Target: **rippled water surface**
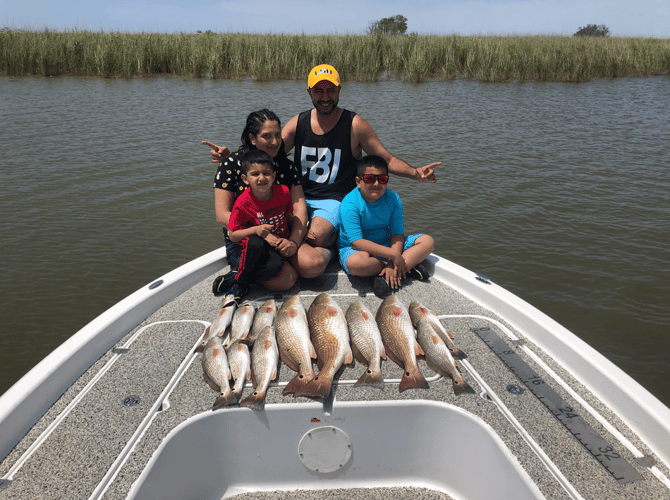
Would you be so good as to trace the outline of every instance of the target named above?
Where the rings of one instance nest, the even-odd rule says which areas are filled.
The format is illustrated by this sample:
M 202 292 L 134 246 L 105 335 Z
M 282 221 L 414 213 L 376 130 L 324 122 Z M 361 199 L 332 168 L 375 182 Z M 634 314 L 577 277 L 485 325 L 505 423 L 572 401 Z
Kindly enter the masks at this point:
M 390 186 L 404 198 L 407 232 L 424 231 L 436 237 L 436 252 L 474 271 L 480 271 L 551 316 L 619 365 L 666 404 L 670 404 L 670 328 L 670 152 L 670 78 L 666 77 L 597 80 L 581 84 L 547 83 L 484 84 L 461 80 L 414 85 L 393 80 L 374 83 L 345 83 L 339 104 L 360 113 L 374 127 L 386 148 L 414 166 L 442 160 L 437 185 L 426 185 L 393 177 Z M 272 109 L 285 121 L 311 105 L 303 82 L 262 83 L 161 78 L 138 80 L 0 78 L 0 239 L 1 263 L 0 394 L 82 326 L 122 298 L 175 267 L 221 245 L 221 235 L 213 215 L 213 167 L 201 139 L 237 146 L 247 112 L 264 107 Z

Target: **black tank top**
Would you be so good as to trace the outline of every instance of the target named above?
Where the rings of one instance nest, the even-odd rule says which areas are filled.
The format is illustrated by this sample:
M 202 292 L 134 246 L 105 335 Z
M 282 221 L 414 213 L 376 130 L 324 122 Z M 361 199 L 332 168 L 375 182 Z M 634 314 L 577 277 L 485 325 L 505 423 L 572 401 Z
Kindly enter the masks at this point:
M 344 196 L 356 187 L 355 181 L 357 166 L 357 159 L 353 157 L 351 149 L 351 131 L 352 123 L 355 113 L 344 109 L 335 127 L 326 134 L 320 135 L 313 133 L 310 122 L 311 118 L 311 110 L 303 112 L 299 116 L 296 130 L 294 161 L 302 170 L 303 188 L 306 199 L 331 199 L 342 200 Z

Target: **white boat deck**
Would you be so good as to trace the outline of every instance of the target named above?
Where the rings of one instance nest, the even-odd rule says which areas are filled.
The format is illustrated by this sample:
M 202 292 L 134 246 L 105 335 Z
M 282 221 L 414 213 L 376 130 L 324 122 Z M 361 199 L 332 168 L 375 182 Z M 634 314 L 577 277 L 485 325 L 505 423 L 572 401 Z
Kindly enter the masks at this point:
M 224 496 L 239 494 L 241 498 L 349 498 L 355 494 L 371 498 L 487 498 L 488 492 L 477 489 L 494 480 L 493 457 L 482 450 L 476 434 L 465 436 L 439 421 L 416 422 L 392 408 L 424 402 L 457 409 L 492 430 L 531 483 L 532 497 L 559 499 L 670 499 L 670 470 L 624 422 L 567 371 L 505 320 L 433 277 L 429 283 L 411 282 L 397 293 L 405 305 L 416 299 L 434 311 L 468 358 L 460 363 L 460 371 L 476 393 L 454 396 L 451 380 L 437 377 L 422 360 L 419 365 L 431 388 L 397 391 L 402 370 L 389 359 L 381 364 L 386 383 L 384 390 L 352 386 L 365 369 L 359 363 L 341 368 L 330 399 L 319 404 L 307 399 L 281 396 L 281 388 L 296 374 L 281 363 L 277 381 L 268 392 L 265 413 L 239 408 L 210 411 L 217 394 L 203 381 L 199 355 L 193 351 L 205 329 L 219 309 L 222 300 L 210 294 L 212 275 L 160 309 L 129 332 L 99 360 L 56 402 L 0 464 L 0 499 L 125 499 L 166 436 L 187 420 L 214 416 L 268 429 L 270 435 L 288 435 L 274 415 L 293 408 L 299 430 L 331 425 L 349 434 L 354 455 L 340 471 L 325 473 L 307 471 L 298 456 L 299 439 L 282 451 L 287 463 L 296 463 L 295 478 L 289 468 L 284 481 L 262 477 L 282 472 L 271 463 L 258 468 L 250 478 L 228 477 Z M 539 398 L 473 329 L 489 328 L 518 355 L 517 366 L 529 367 L 559 397 L 558 403 L 569 405 L 568 418 L 578 415 L 595 434 L 578 439 L 550 409 L 551 405 Z M 306 309 L 317 294 L 328 291 L 345 310 L 352 301 L 362 300 L 374 314 L 381 301 L 371 293 L 367 280 L 346 277 L 334 264 L 323 278 L 302 281 L 281 298 L 300 292 Z M 246 437 L 243 431 L 239 440 L 228 444 L 217 470 L 224 476 L 229 463 L 253 463 L 273 444 Z M 353 436 L 362 431 L 372 437 L 379 435 L 380 469 L 388 469 L 387 463 L 397 464 L 391 475 L 356 476 L 357 467 L 369 467 L 372 459 L 357 463 L 375 440 Z M 421 463 L 416 453 L 438 453 L 426 463 L 447 462 L 449 469 L 465 468 L 460 482 L 431 480 L 444 473 L 413 469 Z M 210 453 L 218 437 L 209 432 L 182 453 L 195 464 Z M 366 404 L 379 410 L 353 427 L 346 428 L 351 409 Z M 185 467 L 175 484 L 189 484 L 196 474 Z M 194 487 L 192 496 L 181 493 L 174 498 L 211 498 Z M 260 289 L 249 296 L 260 304 L 268 295 Z M 590 451 L 584 443 L 596 443 L 598 437 L 606 444 Z M 407 444 L 420 427 L 414 449 Z M 142 489 L 131 490 L 142 499 Z M 211 477 L 213 484 L 223 481 L 218 477 Z M 225 426 L 216 431 L 226 436 Z

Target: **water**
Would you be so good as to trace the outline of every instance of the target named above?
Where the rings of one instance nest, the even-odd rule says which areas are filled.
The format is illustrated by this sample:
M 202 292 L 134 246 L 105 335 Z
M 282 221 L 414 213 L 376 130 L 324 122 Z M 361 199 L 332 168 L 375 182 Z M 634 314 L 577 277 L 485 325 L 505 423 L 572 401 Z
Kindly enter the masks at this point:
M 365 116 L 389 151 L 416 166 L 442 160 L 438 185 L 424 185 L 393 176 L 390 187 L 400 193 L 405 204 L 406 232 L 426 231 L 436 239 L 436 252 L 474 271 L 482 272 L 557 320 L 621 367 L 666 404 L 670 404 L 669 376 L 670 232 L 670 110 L 670 80 L 667 76 L 594 81 L 577 85 L 560 83 L 486 84 L 461 80 L 414 85 L 393 80 L 374 83 L 345 83 L 340 104 Z M 0 394 L 82 326 L 121 299 L 170 270 L 223 244 L 214 218 L 212 181 L 215 170 L 200 139 L 237 146 L 247 112 L 266 106 L 285 120 L 310 106 L 304 82 L 261 83 L 163 78 L 127 81 L 78 78 L 0 78 L 0 310 Z

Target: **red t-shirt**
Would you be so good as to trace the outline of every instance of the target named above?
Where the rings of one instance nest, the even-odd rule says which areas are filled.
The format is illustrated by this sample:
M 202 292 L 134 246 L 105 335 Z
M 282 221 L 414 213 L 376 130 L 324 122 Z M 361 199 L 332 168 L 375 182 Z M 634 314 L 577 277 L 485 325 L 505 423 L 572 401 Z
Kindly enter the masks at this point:
M 229 231 L 234 231 L 264 224 L 270 224 L 274 227 L 271 232 L 282 238 L 288 238 L 290 234 L 286 213 L 293 213 L 293 203 L 288 186 L 273 184 L 272 189 L 272 197 L 266 201 L 258 200 L 252 193 L 251 189 L 247 188 L 235 201 L 229 221 Z

